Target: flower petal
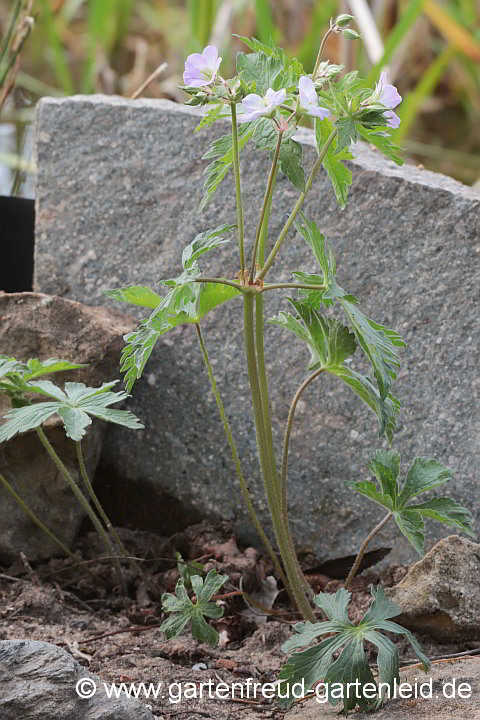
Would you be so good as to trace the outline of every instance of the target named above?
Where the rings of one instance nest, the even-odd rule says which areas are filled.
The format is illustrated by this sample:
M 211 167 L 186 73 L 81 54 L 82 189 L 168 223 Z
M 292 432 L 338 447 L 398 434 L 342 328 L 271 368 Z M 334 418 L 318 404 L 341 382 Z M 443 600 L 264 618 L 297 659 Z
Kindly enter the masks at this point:
M 300 94 L 306 97 L 310 103 L 316 103 L 317 97 L 315 86 L 313 82 L 310 78 L 306 76 L 302 76 L 299 80 L 299 88 Z
M 217 63 L 219 55 L 218 49 L 214 46 L 208 46 L 202 51 L 202 56 L 209 67 L 213 70 L 216 68 Z
M 393 110 L 389 110 L 384 113 L 384 117 L 387 119 L 387 125 L 390 127 L 395 129 L 399 127 L 401 120 L 396 114 Z

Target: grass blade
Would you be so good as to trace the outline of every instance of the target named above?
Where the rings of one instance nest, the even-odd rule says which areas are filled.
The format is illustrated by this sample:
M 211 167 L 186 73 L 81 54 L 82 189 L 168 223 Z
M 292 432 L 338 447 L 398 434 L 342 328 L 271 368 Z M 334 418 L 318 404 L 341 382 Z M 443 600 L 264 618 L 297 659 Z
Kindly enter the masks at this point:
M 404 37 L 411 28 L 422 11 L 426 0 L 410 0 L 407 8 L 395 25 L 385 42 L 385 49 L 382 58 L 373 67 L 367 79 L 368 84 L 372 86 L 379 78 L 382 68 L 387 65 Z
M 60 36 L 57 23 L 51 8 L 49 0 L 40 0 L 44 11 L 43 17 L 53 59 L 53 69 L 58 82 L 60 86 L 66 95 L 72 95 L 74 92 L 74 81 L 66 60 L 65 53 Z
M 268 44 L 271 39 L 275 39 L 276 35 L 276 30 L 271 13 L 268 0 L 256 0 L 256 28 L 258 37 L 263 43 Z
M 412 125 L 426 98 L 430 96 L 443 76 L 448 65 L 458 52 L 453 46 L 448 46 L 430 65 L 412 92 L 409 93 L 400 108 L 398 113 L 402 121 L 401 125 L 394 134 L 394 139 L 397 144 L 401 144 L 408 133 Z

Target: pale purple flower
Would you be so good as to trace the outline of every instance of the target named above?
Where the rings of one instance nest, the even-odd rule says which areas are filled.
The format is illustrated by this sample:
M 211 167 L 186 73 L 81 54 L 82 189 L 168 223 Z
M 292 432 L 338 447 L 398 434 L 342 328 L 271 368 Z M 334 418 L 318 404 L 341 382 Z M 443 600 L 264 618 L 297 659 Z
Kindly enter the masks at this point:
M 391 109 L 395 108 L 402 100 L 402 98 L 398 92 L 397 88 L 387 82 L 387 74 L 384 70 L 380 76 L 379 82 L 376 85 L 375 92 L 374 94 L 376 99 L 385 106 Z
M 387 110 L 384 114 L 385 119 L 387 119 L 387 125 L 392 128 L 396 129 L 400 126 L 401 120 L 399 116 L 392 110 Z
M 266 92 L 265 98 L 253 93 L 246 96 L 243 100 L 241 106 L 244 112 L 242 116 L 245 121 L 251 121 L 263 116 L 270 116 L 274 112 L 275 108 L 283 104 L 286 98 L 286 90 L 283 89 L 276 92 L 270 88 Z
M 402 98 L 398 92 L 397 88 L 387 82 L 387 74 L 384 70 L 380 76 L 379 82 L 376 85 L 375 91 L 372 97 L 389 109 L 384 115 L 387 120 L 387 126 L 394 128 L 398 128 L 400 124 L 400 119 L 393 110 L 402 100 Z
M 308 115 L 317 117 L 322 120 L 326 118 L 331 114 L 328 109 L 318 106 L 318 98 L 314 83 L 308 76 L 302 76 L 299 81 L 299 109 Z
M 189 55 L 185 64 L 185 71 L 183 76 L 185 85 L 195 87 L 201 87 L 209 85 L 215 81 L 222 59 L 219 55 L 218 50 L 215 46 L 208 46 L 203 50 L 202 54 L 196 53 Z

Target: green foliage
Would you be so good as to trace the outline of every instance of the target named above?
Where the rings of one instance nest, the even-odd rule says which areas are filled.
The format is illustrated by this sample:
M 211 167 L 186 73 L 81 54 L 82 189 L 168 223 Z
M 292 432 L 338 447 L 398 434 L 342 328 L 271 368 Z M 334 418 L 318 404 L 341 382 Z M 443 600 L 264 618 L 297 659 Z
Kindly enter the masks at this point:
M 305 172 L 303 166 L 303 146 L 290 137 L 285 135 L 280 148 L 279 159 L 279 168 L 292 184 L 296 188 L 302 192 L 305 190 Z M 253 141 L 257 148 L 268 151 L 272 160 L 274 157 L 277 145 L 278 135 L 274 124 L 268 118 L 260 118 L 256 124 L 253 136 Z M 295 127 L 292 132 L 290 135 L 294 133 Z
M 308 371 L 323 370 L 341 379 L 374 411 L 378 418 L 380 426 L 379 435 L 385 434 L 391 444 L 396 426 L 396 417 L 400 408 L 400 402 L 390 394 L 382 398 L 371 380 L 350 368 L 347 360 L 356 350 L 355 336 L 344 326 L 336 320 L 322 316 L 319 312 L 300 301 L 288 300 L 296 311 L 296 317 L 290 313 L 282 312 L 268 320 L 269 323 L 277 325 L 292 332 L 307 344 L 311 354 Z
M 358 139 L 358 134 L 357 125 L 351 116 L 341 117 L 335 122 L 335 126 L 338 132 L 337 137 L 337 145 L 335 150 L 335 154 L 339 154 L 344 148 L 348 148 L 352 143 L 356 143 Z
M 356 127 L 359 134 L 369 143 L 374 145 L 387 157 L 399 166 L 403 166 L 404 160 L 396 153 L 402 149 L 392 142 L 388 133 L 377 128 L 368 129 L 363 125 L 357 122 Z
M 332 690 L 338 689 L 343 697 L 343 710 L 346 715 L 358 705 L 361 710 L 370 711 L 380 707 L 385 694 L 381 695 L 377 689 L 377 695 L 372 699 L 370 690 L 375 688 L 376 682 L 367 660 L 364 645 L 365 641 L 372 643 L 378 650 L 379 681 L 393 690 L 395 681 L 400 682 L 398 649 L 382 631 L 403 635 L 408 639 L 425 672 L 429 667 L 429 662 L 412 633 L 390 620 L 402 611 L 386 597 L 382 586 L 371 590 L 373 601 L 361 622 L 355 625 L 348 619 L 348 605 L 352 595 L 343 588 L 333 594 L 321 593 L 314 598 L 316 605 L 323 610 L 329 620 L 319 623 L 302 622 L 295 625 L 296 635 L 286 642 L 282 648 L 286 653 L 308 645 L 315 639 L 328 635 L 326 639 L 306 650 L 292 654 L 278 676 L 279 684 L 278 692 L 280 705 L 284 708 L 289 708 L 293 702 L 291 690 L 295 683 L 304 683 L 305 691 L 309 691 L 319 680 L 323 680 L 329 691 L 328 701 L 334 706 L 340 702 L 337 692 L 332 696 Z M 333 661 L 333 654 L 339 652 L 337 659 Z M 354 688 L 347 683 L 358 683 Z
M 232 133 L 220 137 L 214 141 L 209 149 L 203 156 L 203 160 L 214 160 L 205 169 L 204 195 L 199 208 L 199 212 L 203 210 L 216 192 L 220 184 L 233 166 L 233 144 Z M 238 128 L 238 138 L 239 152 L 243 149 L 253 135 L 255 123 L 241 123 Z
M 392 513 L 398 527 L 419 554 L 423 554 L 424 546 L 424 518 L 430 518 L 459 529 L 474 538 L 471 513 L 449 497 L 437 497 L 419 504 L 411 504 L 410 500 L 425 492 L 448 482 L 452 477 L 451 470 L 435 459 L 424 457 L 417 457 L 411 465 L 402 488 L 398 485 L 398 477 L 400 470 L 400 455 L 394 451 L 377 451 L 368 466 L 375 477 L 375 481 L 352 482 L 346 483 L 357 492 L 372 500 Z
M 184 561 L 180 552 L 176 552 L 175 556 L 177 560 L 177 569 L 181 578 L 183 579 L 185 587 L 189 590 L 193 589 L 191 580 L 193 576 L 204 572 L 204 564 L 194 561 Z
M 149 287 L 140 285 L 141 286 L 129 286 L 122 288 L 108 290 L 104 290 L 104 294 L 109 297 L 118 301 L 137 306 L 145 307 L 155 309 L 162 300 L 162 297 L 156 293 Z
M 269 88 L 277 91 L 284 88 L 289 92 L 296 90 L 299 78 L 305 74 L 302 64 L 294 57 L 291 61 L 282 49 L 276 47 L 272 39 L 268 45 L 254 39 L 241 38 L 254 52 L 247 54 L 241 52 L 237 54 L 236 65 L 238 74 L 250 91 L 264 96 Z
M 394 331 L 372 320 L 362 313 L 355 304 L 345 298 L 338 298 L 351 324 L 357 340 L 372 365 L 382 400 L 387 396 L 393 381 L 396 377 L 395 368 L 401 366 L 395 347 L 405 347 L 406 345 L 402 338 Z
M 214 104 L 208 109 L 200 122 L 194 131 L 196 132 L 209 126 L 220 120 L 227 119 L 231 116 L 230 109 L 224 104 L 222 102 Z
M 371 364 L 378 387 L 380 399 L 385 400 L 388 396 L 392 383 L 396 376 L 395 370 L 400 364 L 397 354 L 396 347 L 405 347 L 405 342 L 396 332 L 377 323 L 369 318 L 358 309 L 356 297 L 347 294 L 337 283 L 335 275 L 336 269 L 335 261 L 331 247 L 319 231 L 315 223 L 307 220 L 301 213 L 301 222 L 296 222 L 296 228 L 311 248 L 323 272 L 323 284 L 328 285 L 328 290 L 324 291 L 300 290 L 299 295 L 302 303 L 313 309 L 318 308 L 321 303 L 327 306 L 334 300 L 339 302 L 351 325 L 357 341 Z M 297 271 L 294 276 L 300 277 Z M 393 399 L 394 405 L 398 402 Z
M 29 359 L 25 362 L 19 361 L 14 358 L 0 355 L 0 390 L 8 394 L 13 406 L 20 404 L 26 404 L 22 396 L 29 391 L 28 382 L 35 379 L 58 372 L 68 371 L 84 367 L 86 366 L 82 364 L 77 364 L 56 358 L 52 358 L 42 361 L 35 358 Z
M 86 427 L 92 423 L 91 416 L 133 429 L 140 429 L 144 427 L 136 417 L 129 411 L 113 409 L 108 406 L 124 400 L 129 396 L 123 392 L 111 393 L 111 389 L 118 381 L 103 384 L 100 388 L 90 388 L 81 383 L 65 383 L 65 392 L 50 381 L 35 380 L 27 383 L 26 388 L 30 391 L 52 399 L 47 402 L 36 403 L 12 409 L 4 417 L 6 422 L 0 426 L 0 442 L 7 441 L 16 435 L 41 426 L 44 422 L 54 415 L 59 415 L 63 422 L 67 437 L 79 442 L 85 434 Z
M 223 244 L 229 242 L 229 238 L 224 238 L 222 234 L 228 233 L 235 229 L 237 225 L 225 225 L 218 226 L 215 230 L 207 231 L 198 235 L 184 250 L 182 254 L 182 264 L 185 270 L 191 269 L 197 259 L 210 250 Z
M 127 392 L 131 391 L 136 380 L 140 378 L 147 362 L 159 338 L 177 326 L 184 324 L 198 324 L 209 311 L 241 294 L 236 288 L 218 283 L 200 283 L 196 281 L 200 274 L 197 259 L 207 252 L 229 241 L 223 235 L 233 230 L 236 225 L 222 225 L 212 230 L 201 233 L 183 250 L 182 257 L 183 273 L 178 277 L 165 280 L 161 283 L 170 289 L 165 296 L 161 297 L 145 286 L 133 286 L 106 291 L 107 296 L 128 303 L 154 308 L 150 317 L 142 321 L 137 330 L 124 336 L 127 343 L 121 358 L 121 371 L 125 373 L 125 384 Z
M 337 201 L 341 208 L 345 208 L 347 203 L 348 193 L 348 188 L 351 184 L 352 180 L 352 172 L 344 165 L 344 161 L 353 159 L 353 155 L 345 149 L 338 149 L 338 139 L 335 138 L 326 153 L 322 163 L 329 177 L 333 187 Z M 321 120 L 317 118 L 316 123 L 316 137 L 317 149 L 320 155 L 325 145 L 328 138 L 333 130 L 333 126 L 328 119 Z
M 162 624 L 161 628 L 167 639 L 180 635 L 190 622 L 193 637 L 200 642 L 209 644 L 213 646 L 218 643 L 219 636 L 216 630 L 207 623 L 205 618 L 218 619 L 223 616 L 223 608 L 210 600 L 219 591 L 228 579 L 228 576 L 222 576 L 212 569 L 204 579 L 198 575 L 193 575 L 190 579 L 196 598 L 195 604 L 191 601 L 185 587 L 185 582 L 183 578 L 179 579 L 176 586 L 175 595 L 166 592 L 162 597 L 162 603 L 164 611 L 173 614 Z

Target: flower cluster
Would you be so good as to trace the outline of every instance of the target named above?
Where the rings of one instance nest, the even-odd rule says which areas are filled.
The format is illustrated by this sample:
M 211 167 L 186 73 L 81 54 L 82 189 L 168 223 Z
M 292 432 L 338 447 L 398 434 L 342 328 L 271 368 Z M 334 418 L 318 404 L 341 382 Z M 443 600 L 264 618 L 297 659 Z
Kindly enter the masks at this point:
M 213 46 L 208 46 L 203 50 L 202 54 L 196 53 L 189 55 L 185 64 L 185 71 L 183 77 L 186 87 L 205 87 L 215 84 L 219 79 L 218 72 L 221 62 L 217 48 Z M 241 103 L 240 110 L 245 121 L 252 121 L 262 117 L 273 117 L 277 108 L 283 105 L 287 98 L 287 91 L 283 89 L 276 91 L 270 87 L 263 97 L 255 93 L 248 94 Z M 326 108 L 319 106 L 314 82 L 307 76 L 303 76 L 299 79 L 297 109 L 297 113 L 324 119 L 330 115 L 330 111 Z
M 256 93 L 247 94 L 242 100 L 239 110 L 244 121 L 254 121 L 261 117 L 274 118 L 277 108 L 283 107 L 296 116 L 306 115 L 323 120 L 332 114 L 329 109 L 320 105 L 315 81 L 308 76 L 304 75 L 299 78 L 297 91 L 292 96 L 288 96 L 285 88 L 276 91 L 269 87 L 263 96 Z M 208 46 L 202 52 L 189 55 L 185 64 L 184 81 L 186 86 L 192 88 L 206 88 L 210 86 L 216 86 L 229 85 L 218 74 L 222 59 L 219 55 L 218 49 L 214 46 Z M 396 128 L 400 125 L 400 119 L 393 110 L 402 100 L 395 86 L 388 83 L 386 72 L 382 72 L 379 80 L 372 95 L 362 105 L 369 106 L 377 104 L 384 107 L 383 115 L 389 127 Z M 341 68 L 333 65 L 336 74 Z M 206 102 L 208 102 L 208 96 L 204 95 Z M 292 106 L 285 103 L 291 102 Z M 211 89 L 205 91 L 211 93 Z

